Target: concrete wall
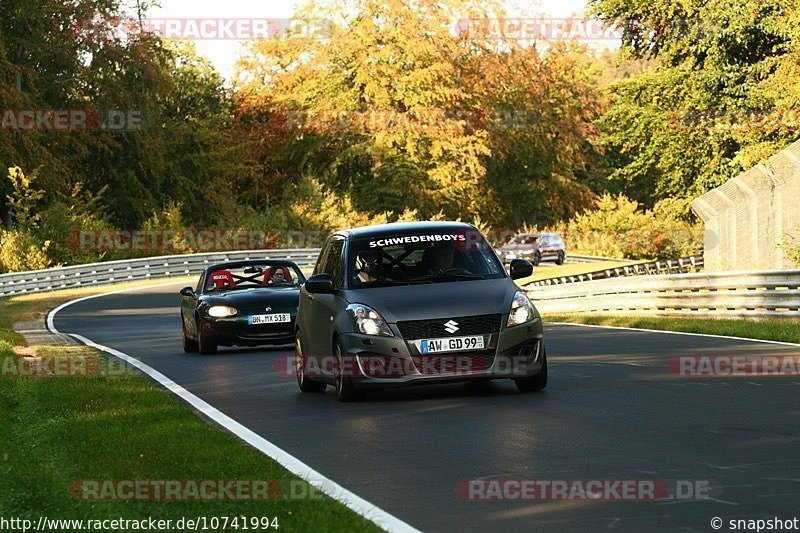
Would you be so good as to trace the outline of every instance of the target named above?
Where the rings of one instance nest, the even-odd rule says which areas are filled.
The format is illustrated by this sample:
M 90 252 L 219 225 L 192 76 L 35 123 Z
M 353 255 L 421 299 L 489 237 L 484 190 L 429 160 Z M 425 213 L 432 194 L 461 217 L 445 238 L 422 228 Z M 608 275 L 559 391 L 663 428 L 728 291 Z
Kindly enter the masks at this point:
M 705 243 L 704 260 L 706 270 L 730 270 L 786 268 L 795 267 L 785 257 L 778 245 L 786 232 L 800 230 L 800 140 L 784 150 L 700 197 L 691 203 L 694 212 L 705 222 Z

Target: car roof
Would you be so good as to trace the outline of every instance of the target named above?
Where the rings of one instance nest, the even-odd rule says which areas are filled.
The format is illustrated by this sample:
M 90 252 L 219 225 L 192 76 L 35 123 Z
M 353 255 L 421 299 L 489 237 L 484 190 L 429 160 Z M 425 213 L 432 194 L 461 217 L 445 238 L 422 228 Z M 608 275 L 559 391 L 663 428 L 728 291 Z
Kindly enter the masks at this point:
M 426 221 L 422 222 L 407 222 L 383 224 L 379 225 L 358 227 L 345 230 L 338 231 L 333 234 L 342 236 L 349 240 L 354 240 L 392 236 L 397 236 L 410 235 L 432 231 L 436 232 L 457 231 L 467 231 L 465 230 L 477 231 L 473 225 L 461 222 L 437 221 Z

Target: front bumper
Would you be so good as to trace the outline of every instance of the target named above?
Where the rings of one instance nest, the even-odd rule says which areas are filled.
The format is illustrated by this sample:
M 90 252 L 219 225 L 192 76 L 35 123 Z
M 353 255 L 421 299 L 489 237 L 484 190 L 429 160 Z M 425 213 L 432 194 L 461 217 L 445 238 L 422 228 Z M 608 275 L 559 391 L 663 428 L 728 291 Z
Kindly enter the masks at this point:
M 389 324 L 396 337 L 382 337 L 351 333 L 342 333 L 339 337 L 346 368 L 352 369 L 351 379 L 355 387 L 362 389 L 379 389 L 418 384 L 511 378 L 535 376 L 541 372 L 544 349 L 541 317 L 529 323 L 502 329 L 497 333 L 484 335 L 485 350 L 428 354 L 420 354 L 413 340 L 402 338 L 395 324 Z
M 246 318 L 242 317 L 222 318 L 205 318 L 202 322 L 202 326 L 209 341 L 219 345 L 228 346 L 284 345 L 294 343 L 294 330 L 296 317 L 292 314 L 290 322 L 259 325 L 249 325 Z

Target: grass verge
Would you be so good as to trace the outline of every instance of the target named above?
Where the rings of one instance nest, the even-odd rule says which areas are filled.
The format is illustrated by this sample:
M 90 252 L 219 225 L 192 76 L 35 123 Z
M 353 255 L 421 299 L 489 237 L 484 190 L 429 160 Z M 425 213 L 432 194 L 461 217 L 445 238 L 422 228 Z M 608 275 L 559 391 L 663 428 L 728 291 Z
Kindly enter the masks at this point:
M 24 376 L 20 368 L 21 337 L 10 330 L 11 322 L 39 319 L 47 309 L 64 301 L 104 291 L 109 287 L 84 289 L 0 299 L 0 356 L 3 370 L 0 379 L 0 518 L 31 518 L 35 525 L 38 517 L 91 520 L 156 518 L 176 521 L 182 518 L 215 517 L 268 517 L 283 530 L 377 531 L 376 526 L 333 500 L 317 492 L 269 458 L 229 434 L 207 424 L 181 402 L 140 375 L 126 370 L 105 355 L 83 346 L 29 347 L 25 350 L 48 360 L 95 359 L 101 368 L 116 371 L 49 377 Z M 163 501 L 103 501 L 75 498 L 69 489 L 78 480 L 267 480 L 272 498 L 266 501 Z M 272 489 L 283 486 L 283 495 L 290 483 L 298 498 L 285 498 Z M 221 522 L 210 531 L 224 531 Z M 127 288 L 130 283 L 113 288 Z
M 674 316 L 647 316 L 568 314 L 549 314 L 544 317 L 545 322 L 563 322 L 660 330 L 719 335 L 796 343 L 800 343 L 800 319 L 786 318 L 746 319 L 678 317 Z

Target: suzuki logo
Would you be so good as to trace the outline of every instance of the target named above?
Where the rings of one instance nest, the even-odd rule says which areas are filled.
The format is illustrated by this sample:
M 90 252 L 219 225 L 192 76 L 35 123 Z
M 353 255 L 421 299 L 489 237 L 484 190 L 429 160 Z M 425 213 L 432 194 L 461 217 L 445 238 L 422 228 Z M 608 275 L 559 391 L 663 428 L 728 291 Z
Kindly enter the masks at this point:
M 453 320 L 450 320 L 444 324 L 444 327 L 445 331 L 451 334 L 454 333 L 459 330 L 458 323 Z
M 267 312 L 271 311 L 273 309 L 270 307 L 266 307 L 265 310 Z

